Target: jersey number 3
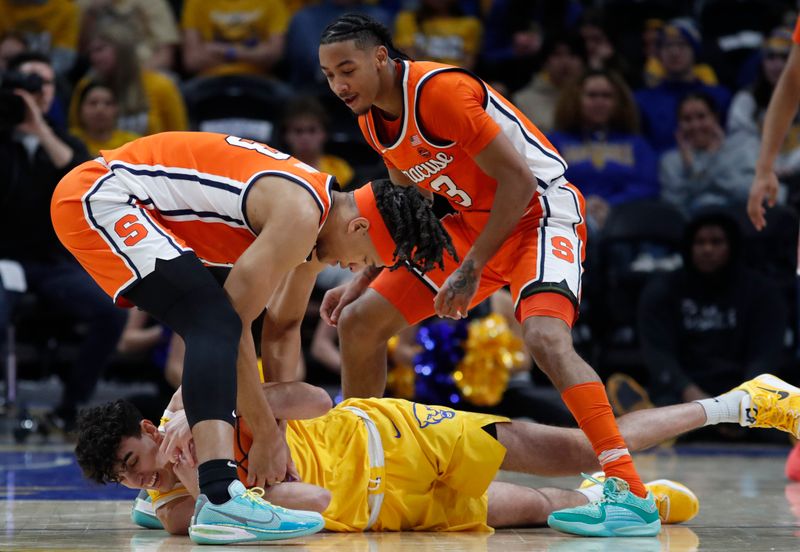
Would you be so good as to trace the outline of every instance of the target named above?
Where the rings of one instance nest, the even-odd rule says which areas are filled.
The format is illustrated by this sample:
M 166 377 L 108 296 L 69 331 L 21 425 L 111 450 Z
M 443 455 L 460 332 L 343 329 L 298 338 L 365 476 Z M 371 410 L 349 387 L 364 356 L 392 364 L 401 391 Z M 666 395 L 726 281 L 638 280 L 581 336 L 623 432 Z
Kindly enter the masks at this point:
M 449 197 L 457 204 L 467 208 L 472 206 L 472 198 L 463 190 L 459 189 L 454 181 L 449 176 L 443 175 L 433 180 L 430 184 L 432 189 L 438 192 L 443 193 Z

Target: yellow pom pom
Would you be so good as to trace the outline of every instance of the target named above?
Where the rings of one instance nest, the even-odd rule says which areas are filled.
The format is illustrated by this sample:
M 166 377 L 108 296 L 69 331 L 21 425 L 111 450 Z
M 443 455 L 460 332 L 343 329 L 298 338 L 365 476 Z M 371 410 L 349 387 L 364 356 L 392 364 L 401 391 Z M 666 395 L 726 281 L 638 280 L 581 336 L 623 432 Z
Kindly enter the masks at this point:
M 499 402 L 507 387 L 510 370 L 520 365 L 525 359 L 521 340 L 515 336 L 502 316 L 498 314 L 492 314 L 484 318 L 471 322 L 468 328 L 468 336 L 463 346 L 465 355 L 452 374 L 453 380 L 463 396 L 475 405 L 492 406 Z

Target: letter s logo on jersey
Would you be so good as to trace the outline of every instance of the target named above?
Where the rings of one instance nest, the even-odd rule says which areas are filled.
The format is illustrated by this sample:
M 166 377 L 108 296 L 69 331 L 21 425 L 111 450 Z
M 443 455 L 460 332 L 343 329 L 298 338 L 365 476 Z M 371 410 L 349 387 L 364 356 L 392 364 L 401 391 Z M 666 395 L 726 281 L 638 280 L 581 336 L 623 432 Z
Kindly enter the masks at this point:
M 416 184 L 418 184 L 446 169 L 449 164 L 454 161 L 454 157 L 444 152 L 438 152 L 434 158 L 414 166 L 406 170 L 402 170 L 402 173 Z

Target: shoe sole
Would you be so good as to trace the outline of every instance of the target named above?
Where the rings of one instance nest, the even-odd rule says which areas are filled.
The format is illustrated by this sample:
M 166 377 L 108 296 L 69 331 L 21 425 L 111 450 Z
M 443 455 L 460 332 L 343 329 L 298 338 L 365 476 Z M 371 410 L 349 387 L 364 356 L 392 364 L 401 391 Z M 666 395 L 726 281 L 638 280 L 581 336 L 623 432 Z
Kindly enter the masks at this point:
M 655 537 L 660 533 L 661 525 L 660 519 L 650 523 L 632 526 L 630 524 L 607 522 L 603 524 L 589 524 L 578 522 L 565 522 L 555 519 L 550 516 L 547 521 L 548 526 L 556 530 L 566 533 L 580 536 L 593 537 Z
M 666 479 L 658 479 L 645 483 L 645 486 L 656 485 L 665 486 L 683 494 L 688 495 L 694 502 L 698 504 L 698 512 L 699 510 L 699 498 L 687 487 L 679 483 Z M 668 522 L 666 519 L 661 519 L 662 523 L 666 523 L 670 524 L 675 523 L 681 523 L 692 519 L 697 515 L 696 511 L 692 516 L 684 520 Z M 670 499 L 667 512 L 665 516 L 668 519 L 671 507 L 671 501 Z
M 215 524 L 197 524 L 189 527 L 189 535 L 192 541 L 198 544 L 229 544 L 262 541 L 285 540 L 311 535 L 324 529 L 324 524 L 300 530 L 275 531 L 250 528 L 246 529 L 238 526 Z

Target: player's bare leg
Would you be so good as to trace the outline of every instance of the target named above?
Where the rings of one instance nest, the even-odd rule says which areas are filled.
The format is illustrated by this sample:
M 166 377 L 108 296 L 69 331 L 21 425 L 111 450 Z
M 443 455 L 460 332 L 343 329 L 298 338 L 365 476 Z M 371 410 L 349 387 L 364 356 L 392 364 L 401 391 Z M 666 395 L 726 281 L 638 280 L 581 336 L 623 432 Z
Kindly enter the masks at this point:
M 496 424 L 498 441 L 508 450 L 500 469 L 546 476 L 561 476 L 594 471 L 601 468 L 591 444 L 580 429 L 562 428 L 521 421 Z M 703 426 L 706 421 L 706 415 L 702 406 L 696 402 L 637 411 L 621 416 L 618 421 L 622 435 L 632 450 L 643 450 Z
M 544 525 L 550 513 L 555 510 L 583 505 L 587 503 L 587 497 L 577 491 L 553 488 L 531 488 L 508 483 L 496 481 L 491 483 L 488 492 L 488 503 L 487 524 L 494 528 Z
M 342 390 L 344 398 L 359 397 L 381 397 L 385 391 L 387 353 L 386 344 L 389 339 L 408 325 L 401 313 L 388 301 L 375 291 L 368 289 L 361 297 L 343 309 L 341 316 L 338 322 L 342 370 Z

